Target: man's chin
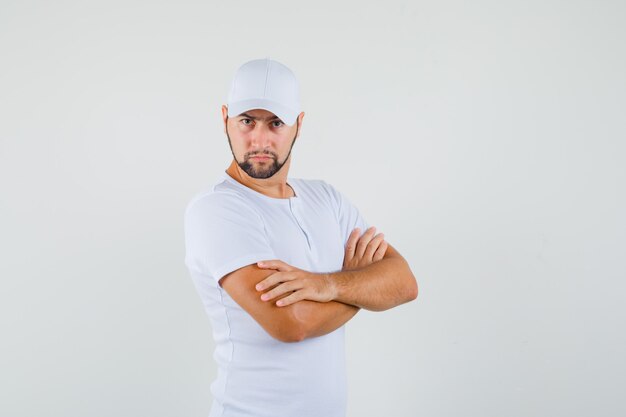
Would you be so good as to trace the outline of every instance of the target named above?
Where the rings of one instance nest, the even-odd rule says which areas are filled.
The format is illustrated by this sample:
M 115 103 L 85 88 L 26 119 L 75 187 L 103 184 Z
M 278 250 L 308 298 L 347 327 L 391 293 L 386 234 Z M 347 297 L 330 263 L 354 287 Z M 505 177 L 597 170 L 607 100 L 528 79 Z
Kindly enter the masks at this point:
M 266 179 L 271 177 L 276 174 L 277 171 L 266 171 L 250 170 L 246 170 L 246 173 L 251 177 L 257 179 Z
M 249 163 L 242 164 L 244 165 L 239 167 L 251 177 L 257 179 L 266 179 L 271 177 L 279 171 L 282 166 L 277 169 L 275 166 L 268 167 L 265 169 L 260 169 Z

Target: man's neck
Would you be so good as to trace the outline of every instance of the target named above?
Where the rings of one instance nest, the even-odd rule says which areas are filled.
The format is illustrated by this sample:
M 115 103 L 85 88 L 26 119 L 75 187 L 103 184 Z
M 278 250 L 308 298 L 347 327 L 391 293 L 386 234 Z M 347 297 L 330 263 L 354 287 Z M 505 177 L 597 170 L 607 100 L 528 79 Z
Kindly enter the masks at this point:
M 276 198 L 287 198 L 295 196 L 295 192 L 287 183 L 288 166 L 290 161 L 283 166 L 280 171 L 271 177 L 266 179 L 259 179 L 251 177 L 239 167 L 237 163 L 233 160 L 230 166 L 224 171 L 231 177 L 243 185 L 269 197 Z

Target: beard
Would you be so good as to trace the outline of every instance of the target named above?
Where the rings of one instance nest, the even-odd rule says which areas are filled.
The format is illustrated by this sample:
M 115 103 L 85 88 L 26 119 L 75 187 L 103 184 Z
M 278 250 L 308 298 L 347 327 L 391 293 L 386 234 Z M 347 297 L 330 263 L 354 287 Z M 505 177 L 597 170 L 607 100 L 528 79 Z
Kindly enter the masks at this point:
M 263 179 L 269 178 L 276 174 L 282 167 L 285 163 L 287 159 L 279 164 L 277 155 L 273 152 L 262 152 L 264 153 L 246 154 L 243 162 L 237 161 L 238 166 L 252 178 Z M 270 158 L 262 162 L 258 161 L 256 163 L 249 159 L 253 156 L 266 156 Z
M 244 160 L 240 162 L 235 156 L 230 138 L 226 129 L 229 145 L 234 159 L 240 168 L 248 175 L 253 178 L 260 179 L 266 179 L 271 177 L 277 173 L 282 168 L 289 158 L 298 133 L 299 124 L 298 123 L 296 133 L 291 143 L 288 154 L 282 162 L 279 162 L 277 153 L 271 151 L 263 152 L 248 153 L 244 155 Z M 253 162 L 250 158 L 254 156 L 267 156 L 269 159 L 264 162 Z

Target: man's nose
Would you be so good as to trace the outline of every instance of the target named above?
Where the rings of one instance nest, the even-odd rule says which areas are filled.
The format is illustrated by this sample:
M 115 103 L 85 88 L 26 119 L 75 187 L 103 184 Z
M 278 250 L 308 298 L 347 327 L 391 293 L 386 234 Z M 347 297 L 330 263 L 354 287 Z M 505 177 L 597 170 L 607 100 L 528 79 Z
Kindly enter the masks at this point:
M 269 128 L 263 124 L 259 123 L 255 127 L 252 133 L 251 138 L 252 145 L 257 146 L 263 148 L 269 145 L 270 139 L 270 135 Z

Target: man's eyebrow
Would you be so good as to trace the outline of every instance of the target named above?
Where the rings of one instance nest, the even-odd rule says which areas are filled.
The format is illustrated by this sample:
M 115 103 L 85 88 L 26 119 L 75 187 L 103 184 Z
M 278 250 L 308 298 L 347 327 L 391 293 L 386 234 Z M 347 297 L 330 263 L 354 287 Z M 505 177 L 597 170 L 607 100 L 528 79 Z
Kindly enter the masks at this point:
M 244 117 L 249 118 L 253 120 L 263 120 L 268 121 L 276 119 L 280 120 L 280 119 L 277 115 L 269 116 L 264 119 L 257 117 L 252 116 L 246 113 L 243 113 L 237 116 L 238 117 Z

